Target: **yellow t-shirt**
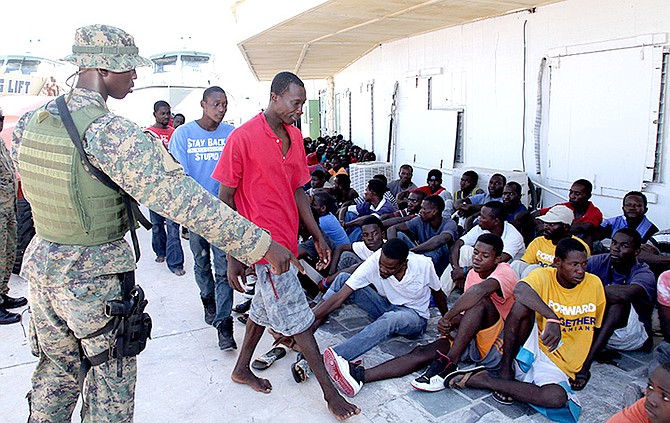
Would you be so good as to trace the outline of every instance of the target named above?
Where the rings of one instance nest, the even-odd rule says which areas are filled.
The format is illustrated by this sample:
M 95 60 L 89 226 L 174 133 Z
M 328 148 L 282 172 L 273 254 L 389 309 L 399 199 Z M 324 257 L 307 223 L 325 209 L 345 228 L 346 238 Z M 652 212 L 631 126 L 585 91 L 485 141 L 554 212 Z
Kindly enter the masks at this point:
M 524 254 L 521 258 L 521 260 L 529 264 L 539 264 L 544 267 L 553 265 L 556 247 L 552 241 L 543 236 L 541 236 L 534 239 L 528 246 Z M 584 241 L 577 237 L 573 236 L 571 238 L 578 240 L 585 246 L 587 254 L 587 259 L 590 255 L 590 248 Z
M 535 290 L 540 298 L 551 308 L 561 321 L 562 345 L 551 354 L 545 345 L 540 341 L 540 348 L 557 366 L 571 378 L 580 370 L 591 346 L 594 334 L 594 329 L 601 326 L 605 308 L 605 293 L 602 283 L 598 277 L 587 272 L 584 279 L 576 288 L 566 289 L 559 284 L 556 277 L 557 269 L 552 267 L 535 269 L 523 280 Z M 541 334 L 545 327 L 545 317 L 536 313 L 538 330 Z

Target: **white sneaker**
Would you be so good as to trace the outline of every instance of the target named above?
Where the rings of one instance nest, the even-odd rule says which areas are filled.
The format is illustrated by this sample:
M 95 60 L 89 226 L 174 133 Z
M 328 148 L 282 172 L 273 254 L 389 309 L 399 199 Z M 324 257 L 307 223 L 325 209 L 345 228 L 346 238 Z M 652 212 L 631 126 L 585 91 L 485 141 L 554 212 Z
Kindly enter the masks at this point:
M 453 364 L 449 364 L 446 368 L 436 360 L 434 360 L 425 372 L 420 376 L 412 381 L 411 384 L 415 389 L 428 392 L 436 392 L 445 389 L 444 383 L 447 376 L 454 371 L 457 370 L 457 366 Z
M 350 373 L 350 363 L 346 360 L 338 355 L 333 349 L 329 347 L 323 352 L 323 358 L 325 367 L 329 375 L 336 385 L 343 393 L 349 397 L 354 397 L 359 392 L 363 385 L 363 383 L 356 380 Z

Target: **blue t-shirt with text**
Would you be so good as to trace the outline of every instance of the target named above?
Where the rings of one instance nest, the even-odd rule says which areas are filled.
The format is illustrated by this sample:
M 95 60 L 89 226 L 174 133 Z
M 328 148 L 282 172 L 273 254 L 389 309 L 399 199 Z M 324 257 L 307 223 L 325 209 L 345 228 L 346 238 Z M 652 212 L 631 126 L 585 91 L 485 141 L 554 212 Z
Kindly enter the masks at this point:
M 211 175 L 218 162 L 222 151 L 228 137 L 235 128 L 231 124 L 221 123 L 215 131 L 205 131 L 195 120 L 178 127 L 173 134 L 169 144 L 169 150 L 175 158 L 183 167 L 186 174 L 190 176 L 214 196 L 218 196 L 219 182 L 212 178 Z

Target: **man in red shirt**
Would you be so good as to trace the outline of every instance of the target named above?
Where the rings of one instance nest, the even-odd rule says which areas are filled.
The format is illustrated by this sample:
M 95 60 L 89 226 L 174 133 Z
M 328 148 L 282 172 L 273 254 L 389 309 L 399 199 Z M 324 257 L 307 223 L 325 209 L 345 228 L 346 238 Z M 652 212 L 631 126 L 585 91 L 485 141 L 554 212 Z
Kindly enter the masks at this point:
M 569 202 L 562 204 L 573 210 L 574 215 L 574 219 L 570 229 L 572 234 L 581 238 L 591 246 L 593 234 L 601 225 L 603 218 L 602 213 L 590 200 L 592 193 L 593 186 L 590 181 L 583 179 L 578 179 L 572 185 L 569 191 Z M 546 214 L 551 207 L 547 207 L 539 210 L 531 214 L 535 217 Z
M 156 262 L 166 262 L 169 269 L 177 276 L 182 276 L 186 273 L 183 268 L 184 264 L 184 256 L 181 244 L 179 230 L 179 224 L 156 213 L 150 210 L 150 218 L 152 225 L 152 248 L 156 255 Z M 151 126 L 146 128 L 145 130 L 161 140 L 167 150 L 169 141 L 175 129 L 169 125 L 171 113 L 171 107 L 166 101 L 160 100 L 154 104 L 154 111 L 155 123 Z
M 330 261 L 330 251 L 314 218 L 302 187 L 310 180 L 301 132 L 292 124 L 301 117 L 306 94 L 303 82 L 291 72 L 281 72 L 272 80 L 270 101 L 266 110 L 235 130 L 229 137 L 212 177 L 220 182 L 219 198 L 242 215 L 270 232 L 274 240 L 291 250 L 295 256 L 298 252 L 298 225 L 300 218 L 314 238 L 320 261 L 316 266 L 323 269 Z M 272 386 L 268 380 L 257 377 L 249 368 L 251 358 L 266 326 L 285 336 L 292 336 L 304 355 L 320 384 L 330 410 L 340 420 L 360 413 L 360 409 L 346 401 L 337 391 L 330 381 L 310 327 L 314 321 L 314 315 L 308 304 L 297 277 L 296 267 L 278 275 L 263 259 L 254 265 L 258 280 L 247 323 L 244 343 L 231 377 L 236 382 L 249 385 L 258 392 L 270 393 Z M 243 292 L 241 283 L 245 280 L 244 266 L 229 254 L 228 259 L 228 281 L 236 290 Z
M 154 111 L 155 123 L 151 126 L 145 129 L 153 134 L 161 140 L 166 148 L 168 148 L 169 141 L 175 128 L 169 125 L 171 113 L 171 107 L 166 101 L 160 100 L 154 104 Z

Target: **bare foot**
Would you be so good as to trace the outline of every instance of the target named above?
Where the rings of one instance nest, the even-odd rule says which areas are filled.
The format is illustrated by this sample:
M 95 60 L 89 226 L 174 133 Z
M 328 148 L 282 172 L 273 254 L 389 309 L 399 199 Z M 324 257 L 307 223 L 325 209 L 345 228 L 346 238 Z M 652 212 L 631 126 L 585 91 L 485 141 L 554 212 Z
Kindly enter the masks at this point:
M 248 385 L 256 391 L 264 393 L 270 393 L 272 389 L 272 386 L 269 380 L 257 377 L 254 373 L 247 369 L 244 371 L 240 372 L 236 371 L 231 374 L 231 378 L 234 382 Z
M 331 398 L 326 400 L 328 404 L 328 408 L 330 412 L 334 414 L 337 419 L 341 421 L 349 418 L 360 413 L 361 409 L 347 401 L 343 397 L 337 394 Z

